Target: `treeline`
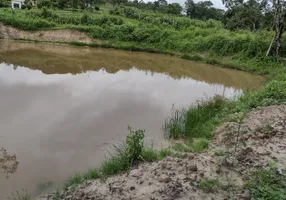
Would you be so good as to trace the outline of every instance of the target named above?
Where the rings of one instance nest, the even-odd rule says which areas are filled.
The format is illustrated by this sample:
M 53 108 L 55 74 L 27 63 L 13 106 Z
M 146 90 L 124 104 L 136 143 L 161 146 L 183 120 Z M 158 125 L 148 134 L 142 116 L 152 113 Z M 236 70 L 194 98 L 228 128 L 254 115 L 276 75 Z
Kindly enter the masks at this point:
M 275 12 L 266 0 L 261 1 L 259 0 L 237 1 L 230 3 L 233 1 L 223 1 L 228 9 L 226 11 L 219 9 L 213 7 L 213 3 L 210 1 L 200 1 L 196 3 L 192 0 L 186 0 L 184 7 L 177 3 L 169 3 L 165 0 L 160 0 L 145 3 L 143 0 L 140 1 L 136 0 L 132 1 L 124 0 L 26 0 L 24 8 L 28 7 L 30 10 L 34 5 L 41 9 L 42 7 L 63 9 L 67 8 L 78 9 L 99 10 L 99 6 L 107 3 L 115 5 L 123 5 L 137 8 L 143 10 L 148 10 L 165 14 L 180 15 L 185 15 L 191 18 L 203 20 L 214 19 L 223 22 L 227 28 L 232 30 L 239 29 L 248 29 L 256 32 L 259 29 L 270 29 L 273 27 L 273 23 Z M 11 0 L 0 0 L 0 7 L 10 7 L 11 3 Z
M 184 7 L 177 3 L 169 3 L 165 0 L 158 0 L 146 3 L 142 0 L 136 0 L 132 1 L 124 0 L 25 0 L 25 4 L 24 8 L 30 9 L 34 7 L 41 8 L 84 10 L 95 12 L 100 10 L 101 5 L 105 4 L 109 4 L 113 5 L 113 9 L 110 10 L 110 14 L 115 15 L 123 15 L 127 17 L 140 20 L 139 12 L 133 9 L 136 9 L 142 11 L 147 11 L 148 15 L 152 15 L 152 13 L 166 14 L 170 15 L 165 17 L 167 21 L 173 21 L 171 15 L 175 16 L 186 16 L 193 19 L 204 20 L 204 21 L 212 19 L 222 22 L 225 28 L 232 30 L 237 30 L 242 29 L 254 32 L 261 30 L 275 31 L 275 35 L 273 41 L 270 45 L 267 55 L 274 53 L 279 56 L 281 49 L 281 40 L 284 28 L 286 12 L 285 11 L 284 1 L 280 0 L 248 0 L 244 1 L 230 0 L 222 0 L 227 9 L 225 10 L 214 8 L 211 1 L 200 1 L 196 3 L 192 0 L 186 0 Z M 0 0 L 0 7 L 11 7 L 11 0 Z M 117 10 L 121 5 L 127 9 Z M 277 52 L 273 52 L 274 49 Z

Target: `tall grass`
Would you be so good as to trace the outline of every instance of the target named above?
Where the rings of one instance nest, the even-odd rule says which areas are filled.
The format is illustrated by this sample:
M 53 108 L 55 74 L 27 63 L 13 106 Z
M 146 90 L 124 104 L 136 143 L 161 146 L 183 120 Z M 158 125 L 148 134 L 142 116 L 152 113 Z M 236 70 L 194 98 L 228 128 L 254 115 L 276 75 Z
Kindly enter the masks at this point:
M 227 101 L 223 97 L 217 96 L 207 101 L 201 101 L 196 104 L 191 106 L 188 108 L 177 109 L 173 108 L 171 112 L 171 116 L 167 117 L 162 127 L 163 132 L 166 137 L 175 139 L 180 138 L 192 139 L 195 138 L 205 138 L 207 139 L 211 137 L 214 127 L 219 123 L 218 114 L 220 114 L 222 110 L 227 103 Z

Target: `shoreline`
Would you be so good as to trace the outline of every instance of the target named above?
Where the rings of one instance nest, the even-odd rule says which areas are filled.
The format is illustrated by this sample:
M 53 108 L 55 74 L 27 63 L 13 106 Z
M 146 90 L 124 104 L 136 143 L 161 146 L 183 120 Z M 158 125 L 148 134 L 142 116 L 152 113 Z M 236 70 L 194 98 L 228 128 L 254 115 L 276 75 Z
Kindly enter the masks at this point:
M 81 47 L 102 48 L 120 50 L 126 51 L 141 52 L 160 54 L 165 55 L 174 56 L 178 57 L 182 59 L 209 64 L 220 67 L 225 68 L 251 73 L 262 76 L 266 78 L 268 74 L 262 73 L 255 70 L 250 70 L 240 64 L 235 64 L 236 60 L 228 60 L 220 58 L 209 58 L 201 53 L 187 54 L 179 52 L 167 51 L 166 52 L 156 49 L 149 47 L 138 47 L 140 44 L 129 42 L 122 43 L 116 44 L 112 44 L 112 41 L 98 41 L 94 40 L 85 33 L 79 31 L 66 28 L 64 29 L 36 30 L 30 31 L 20 30 L 11 26 L 5 25 L 0 22 L 0 28 L 3 28 L 2 33 L 0 30 L 0 40 L 22 41 L 26 42 L 43 43 L 74 46 Z M 62 40 L 58 40 L 52 37 L 59 31 L 67 31 L 65 36 L 63 36 Z M 8 30 L 8 34 L 4 32 L 4 28 Z M 11 31 L 15 35 L 9 35 Z M 44 38 L 51 38 L 46 41 Z M 71 37 L 74 34 L 78 36 Z

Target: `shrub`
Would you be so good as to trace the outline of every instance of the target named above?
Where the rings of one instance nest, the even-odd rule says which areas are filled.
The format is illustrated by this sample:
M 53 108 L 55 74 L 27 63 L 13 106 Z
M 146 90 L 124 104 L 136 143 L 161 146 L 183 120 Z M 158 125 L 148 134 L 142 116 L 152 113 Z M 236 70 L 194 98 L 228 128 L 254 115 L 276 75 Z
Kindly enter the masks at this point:
M 47 0 L 40 0 L 38 1 L 37 2 L 37 7 L 41 9 L 41 8 L 45 7 L 50 8 L 52 4 L 51 5 L 51 1 Z
M 89 15 L 86 13 L 84 13 L 81 18 L 81 24 L 87 24 L 89 20 Z
M 258 90 L 249 92 L 240 98 L 238 102 L 236 107 L 238 111 L 246 111 L 250 109 L 255 108 L 259 106 L 269 106 L 269 105 L 285 103 L 286 101 L 286 81 L 281 81 L 273 80 L 266 84 L 266 86 Z
M 31 10 L 33 6 L 31 2 L 28 2 L 27 5 L 28 10 Z
M 145 134 L 144 136 L 145 130 L 132 130 L 132 128 L 128 126 L 128 130 L 131 132 L 127 135 L 126 140 L 126 150 L 125 148 L 127 159 L 132 163 L 141 160 L 142 160 L 142 158 L 141 156 L 144 145 L 144 140 Z
M 45 18 L 51 17 L 52 16 L 52 12 L 46 7 L 42 7 L 41 12 L 41 16 Z

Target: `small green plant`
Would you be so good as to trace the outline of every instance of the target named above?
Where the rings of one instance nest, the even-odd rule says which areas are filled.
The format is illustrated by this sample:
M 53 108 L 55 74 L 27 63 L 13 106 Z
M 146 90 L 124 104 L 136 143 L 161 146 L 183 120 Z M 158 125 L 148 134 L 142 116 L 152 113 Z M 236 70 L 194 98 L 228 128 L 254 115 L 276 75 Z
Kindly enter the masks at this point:
M 175 143 L 172 147 L 175 151 L 184 152 L 192 152 L 192 148 L 187 145 L 183 143 Z
M 143 160 L 142 159 L 142 151 L 144 147 L 144 144 L 145 130 L 139 130 L 141 129 L 136 130 L 132 130 L 132 127 L 128 126 L 129 133 L 126 138 L 126 148 L 125 150 L 127 158 L 131 163 L 131 164 L 137 161 Z
M 215 149 L 214 150 L 214 155 L 217 156 L 223 156 L 227 154 L 228 153 L 226 149 L 221 148 L 217 148 Z
M 113 146 L 113 152 L 111 152 L 111 157 L 110 159 L 103 162 L 101 169 L 105 175 L 111 175 L 128 169 L 133 165 L 143 160 L 142 153 L 143 155 L 144 144 L 145 130 L 133 130 L 132 127 L 128 126 L 128 129 L 129 133 L 126 138 L 125 142 L 121 142 L 118 144 Z
M 101 178 L 99 177 L 101 176 L 100 173 L 98 169 L 89 169 L 87 173 L 83 176 L 84 180 L 88 180 Z
M 173 106 L 171 110 L 171 116 L 166 118 L 163 125 L 162 129 L 166 137 L 171 138 L 177 139 L 181 137 L 184 137 L 185 129 L 185 116 L 186 110 L 184 109 L 178 109 Z
M 81 174 L 77 173 L 76 172 L 73 176 L 68 179 L 64 186 L 66 188 L 72 185 L 80 184 L 83 183 L 84 180 Z
M 210 179 L 206 178 L 202 178 L 199 182 L 198 187 L 199 188 L 206 192 L 214 192 L 220 187 L 217 185 L 217 181 Z
M 59 190 L 55 190 L 57 191 L 53 194 L 52 199 L 53 200 L 60 200 L 60 194 Z
M 245 115 L 244 113 L 242 114 L 239 116 L 238 115 L 238 119 L 237 121 L 238 127 L 235 137 L 235 142 L 234 146 L 233 157 L 235 157 L 237 153 L 237 149 L 239 144 L 239 139 L 242 132 L 241 127 L 242 129 L 242 124 L 244 117 L 245 119 Z
M 168 156 L 171 156 L 172 155 L 172 151 L 169 149 L 163 149 L 159 151 L 158 154 L 159 156 L 157 157 L 161 160 Z
M 159 154 L 158 156 L 158 152 L 152 148 L 144 148 L 142 152 L 142 156 L 141 154 L 143 161 L 149 162 L 152 162 L 158 160 Z
M 101 170 L 104 176 L 108 176 L 116 174 L 120 172 L 122 172 L 128 170 L 130 167 L 130 162 L 125 158 L 127 157 L 114 156 L 109 159 L 104 161 L 101 166 L 100 170 Z
M 274 130 L 274 128 L 269 124 L 264 124 L 266 125 L 262 126 L 262 131 L 266 132 L 267 133 L 268 133 Z
M 209 140 L 202 138 L 194 138 L 190 144 L 190 149 L 191 147 L 192 152 L 201 152 L 208 147 L 209 144 Z
M 285 172 L 286 171 L 273 168 L 269 168 L 271 169 L 266 169 L 257 171 L 252 174 L 249 179 L 246 185 L 246 186 L 251 192 L 251 199 L 256 200 L 279 200 L 286 199 L 286 192 L 285 188 L 286 184 L 286 179 Z

